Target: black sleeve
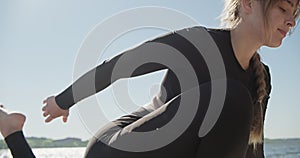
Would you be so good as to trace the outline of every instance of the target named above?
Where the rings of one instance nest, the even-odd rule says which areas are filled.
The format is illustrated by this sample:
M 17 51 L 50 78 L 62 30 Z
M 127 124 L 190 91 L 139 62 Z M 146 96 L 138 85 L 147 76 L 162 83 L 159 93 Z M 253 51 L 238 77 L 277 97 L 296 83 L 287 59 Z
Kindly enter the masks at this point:
M 263 65 L 265 66 L 265 75 L 266 89 L 267 95 L 263 100 L 264 112 L 263 110 L 264 122 L 265 120 L 266 113 L 268 101 L 270 97 L 271 89 L 271 77 L 270 73 L 269 68 L 267 65 Z M 249 145 L 246 158 L 264 158 L 264 143 L 258 145 L 257 146 L 256 150 L 254 150 L 253 145 Z
M 168 58 L 164 52 L 159 50 L 155 44 L 160 43 L 161 39 L 166 39 L 165 37 L 169 37 L 167 39 L 171 39 L 171 36 L 175 33 L 170 33 L 168 34 L 144 43 L 130 50 L 126 51 L 119 55 L 118 55 L 111 59 L 104 62 L 100 65 L 91 70 L 82 76 L 78 79 L 71 85 L 62 92 L 55 97 L 57 104 L 63 109 L 69 109 L 73 105 L 81 100 L 86 98 L 104 89 L 114 82 L 119 79 L 137 76 L 164 69 L 168 69 L 166 66 L 157 62 L 150 62 L 160 58 Z M 153 47 L 155 47 L 155 51 L 153 51 Z

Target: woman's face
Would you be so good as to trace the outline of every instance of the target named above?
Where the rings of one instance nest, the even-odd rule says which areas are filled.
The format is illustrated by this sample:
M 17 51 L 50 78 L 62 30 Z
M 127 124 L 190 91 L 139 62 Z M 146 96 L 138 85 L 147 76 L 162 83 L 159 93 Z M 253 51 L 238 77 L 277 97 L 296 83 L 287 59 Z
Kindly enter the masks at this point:
M 268 27 L 265 27 L 264 45 L 266 46 L 273 47 L 277 47 L 281 45 L 282 41 L 286 36 L 290 29 L 295 26 L 295 19 L 294 15 L 297 8 L 298 2 L 298 0 L 281 0 L 273 6 L 270 10 L 269 12 L 268 23 Z

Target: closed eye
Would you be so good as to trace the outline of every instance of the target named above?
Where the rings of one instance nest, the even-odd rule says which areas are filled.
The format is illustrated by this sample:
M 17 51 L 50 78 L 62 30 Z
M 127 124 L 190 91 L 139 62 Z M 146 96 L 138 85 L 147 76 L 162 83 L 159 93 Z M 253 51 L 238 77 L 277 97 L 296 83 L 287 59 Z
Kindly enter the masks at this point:
M 284 13 L 286 12 L 286 9 L 285 9 L 281 7 L 278 8 Z

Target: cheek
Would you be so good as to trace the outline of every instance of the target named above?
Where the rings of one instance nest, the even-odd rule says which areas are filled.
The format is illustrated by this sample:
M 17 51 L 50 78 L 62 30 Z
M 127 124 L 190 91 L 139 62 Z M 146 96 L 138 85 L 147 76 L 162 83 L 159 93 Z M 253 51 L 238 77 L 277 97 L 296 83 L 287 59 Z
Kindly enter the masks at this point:
M 272 27 L 276 27 L 280 25 L 283 25 L 284 23 L 284 18 L 282 14 L 280 14 L 280 12 L 276 10 L 273 9 L 272 11 L 274 11 L 270 13 L 269 19 L 268 22 L 269 20 L 269 25 Z
M 277 27 L 279 23 L 279 17 L 272 17 L 274 18 L 270 18 L 269 21 L 269 26 L 272 28 Z
M 274 13 L 270 13 L 267 19 L 267 23 L 266 23 L 267 25 L 265 27 L 265 36 L 267 39 L 265 40 L 268 40 L 268 38 L 272 38 L 273 35 L 278 33 L 278 28 L 282 28 L 284 23 L 285 22 L 281 19 L 283 19 L 280 14 L 276 14 L 276 12 L 272 12 Z

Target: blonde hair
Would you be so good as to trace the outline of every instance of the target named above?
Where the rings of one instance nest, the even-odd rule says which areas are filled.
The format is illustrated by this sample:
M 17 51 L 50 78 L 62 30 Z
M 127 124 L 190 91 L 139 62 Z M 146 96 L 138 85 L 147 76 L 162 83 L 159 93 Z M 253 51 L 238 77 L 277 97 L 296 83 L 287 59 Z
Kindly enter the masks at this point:
M 240 10 L 241 0 L 224 0 L 225 4 L 224 6 L 225 6 L 221 15 L 221 26 L 233 29 L 234 28 L 238 25 L 241 19 L 240 14 L 239 16 Z M 271 7 L 272 7 L 281 0 L 257 0 L 261 2 L 263 13 L 263 15 L 268 15 Z M 299 0 L 298 1 L 297 8 L 295 13 L 294 14 L 295 19 L 297 19 L 299 17 L 300 13 L 300 5 Z M 267 27 L 268 21 L 267 16 L 264 16 L 265 19 L 264 20 Z
M 261 61 L 259 53 L 255 53 L 251 60 L 251 65 L 255 73 L 256 90 L 257 92 L 256 100 L 254 104 L 254 116 L 250 127 L 249 144 L 254 144 L 254 148 L 256 148 L 256 145 L 263 142 L 263 105 L 263 101 L 267 95 L 266 90 L 265 75 L 266 71 L 264 66 Z M 221 16 L 221 25 L 226 28 L 233 29 L 238 26 L 241 21 L 240 10 L 241 0 L 225 0 L 225 6 L 223 12 Z M 261 4 L 263 13 L 264 19 L 265 27 L 268 27 L 268 17 L 270 9 L 281 0 L 258 0 Z M 297 9 L 294 15 L 295 19 L 299 18 L 300 11 L 299 13 L 300 7 L 299 0 L 298 0 Z

